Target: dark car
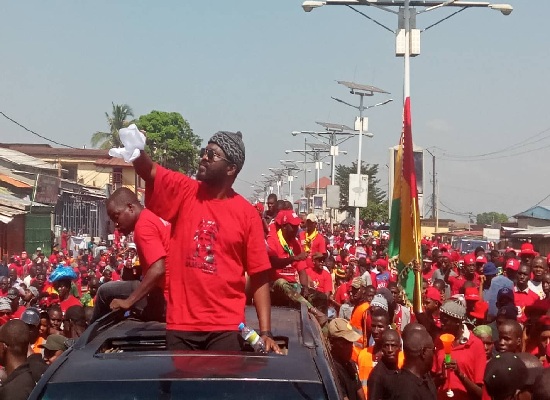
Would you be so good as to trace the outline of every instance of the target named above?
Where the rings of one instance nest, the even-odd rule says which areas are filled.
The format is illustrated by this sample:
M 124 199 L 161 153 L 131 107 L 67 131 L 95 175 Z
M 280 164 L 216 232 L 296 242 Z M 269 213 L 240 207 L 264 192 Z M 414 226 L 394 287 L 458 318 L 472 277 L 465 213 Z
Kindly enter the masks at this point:
M 302 310 L 272 307 L 272 328 L 275 339 L 283 351 L 283 355 L 254 353 L 251 348 L 241 352 L 171 351 L 166 348 L 165 323 L 145 322 L 131 318 L 121 319 L 120 314 L 110 314 L 90 326 L 83 335 L 61 356 L 51 365 L 36 386 L 29 399 L 76 399 L 81 400 L 105 398 L 112 399 L 282 399 L 338 399 L 342 398 L 323 336 L 318 323 L 309 316 L 304 306 Z M 246 321 L 249 326 L 257 327 L 258 323 L 254 307 L 246 307 Z

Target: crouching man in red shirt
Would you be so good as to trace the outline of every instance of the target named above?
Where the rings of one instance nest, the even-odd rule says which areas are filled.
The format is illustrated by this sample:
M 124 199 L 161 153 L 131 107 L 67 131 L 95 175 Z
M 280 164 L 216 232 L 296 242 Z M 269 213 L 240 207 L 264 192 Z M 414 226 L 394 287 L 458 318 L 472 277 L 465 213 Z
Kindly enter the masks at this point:
M 308 256 L 307 252 L 302 251 L 302 247 L 296 237 L 297 231 L 302 220 L 291 210 L 280 210 L 275 219 L 276 232 L 267 237 L 268 255 L 273 269 L 272 276 L 274 295 L 274 301 L 280 305 L 287 305 L 289 302 L 305 304 L 309 312 L 313 314 L 321 325 L 324 325 L 328 320 L 327 316 L 321 311 L 312 305 L 308 298 L 310 297 L 308 281 L 307 267 L 306 260 Z
M 122 309 L 126 310 L 134 306 L 144 320 L 154 320 L 163 321 L 165 312 L 165 301 L 164 292 L 165 288 L 166 260 L 169 248 L 170 234 L 170 224 L 143 207 L 134 193 L 127 188 L 123 187 L 116 190 L 108 199 L 106 204 L 108 216 L 115 224 L 117 229 L 125 235 L 133 233 L 142 272 L 143 280 L 110 281 L 100 286 L 97 293 L 92 320 L 93 321 L 112 310 Z
M 271 313 L 269 283 L 270 266 L 265 246 L 263 226 L 258 213 L 250 203 L 231 188 L 245 161 L 245 149 L 240 132 L 218 132 L 211 137 L 206 147 L 201 149 L 199 166 L 195 181 L 182 173 L 169 170 L 153 162 L 144 151 L 145 136 L 132 124 L 129 128 L 120 130 L 121 141 L 125 145 L 125 149 L 112 149 L 109 153 L 133 162 L 136 172 L 146 182 L 146 205 L 152 212 L 172 224 L 170 250 L 168 257 L 169 270 L 167 310 L 166 315 L 167 347 L 174 350 L 241 350 L 238 325 L 245 320 L 245 273 L 250 276 L 251 291 L 258 316 L 260 333 L 268 350 L 278 351 L 278 347 L 271 337 Z

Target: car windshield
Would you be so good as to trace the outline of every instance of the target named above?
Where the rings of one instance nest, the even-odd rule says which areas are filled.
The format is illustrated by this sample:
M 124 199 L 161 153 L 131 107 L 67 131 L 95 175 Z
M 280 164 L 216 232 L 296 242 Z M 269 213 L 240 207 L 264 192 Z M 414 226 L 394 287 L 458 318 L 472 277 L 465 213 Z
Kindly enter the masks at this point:
M 109 400 L 172 399 L 186 398 L 193 399 L 241 399 L 246 398 L 266 400 L 295 399 L 303 399 L 314 400 L 327 398 L 321 383 L 301 382 L 288 382 L 241 380 L 210 380 L 206 379 L 199 381 L 194 380 L 184 381 L 159 381 L 155 382 L 147 381 L 112 381 L 90 382 L 60 383 L 48 383 L 43 394 L 40 398 L 44 400 L 72 400 L 76 397 L 80 400 L 95 400 L 103 397 L 108 394 Z
M 487 250 L 487 242 L 485 241 L 467 240 L 469 241 L 464 241 L 460 242 L 460 249 L 462 253 L 469 253 L 474 251 L 477 247 L 481 247 Z

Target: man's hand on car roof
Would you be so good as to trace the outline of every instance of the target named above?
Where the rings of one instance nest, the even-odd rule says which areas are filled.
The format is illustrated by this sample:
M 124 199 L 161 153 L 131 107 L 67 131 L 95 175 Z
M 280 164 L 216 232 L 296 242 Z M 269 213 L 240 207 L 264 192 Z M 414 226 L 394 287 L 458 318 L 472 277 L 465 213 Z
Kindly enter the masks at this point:
M 262 335 L 261 337 L 263 340 L 265 344 L 266 351 L 269 352 L 273 351 L 277 354 L 282 354 L 282 353 L 279 347 L 275 341 L 270 337 L 266 335 Z

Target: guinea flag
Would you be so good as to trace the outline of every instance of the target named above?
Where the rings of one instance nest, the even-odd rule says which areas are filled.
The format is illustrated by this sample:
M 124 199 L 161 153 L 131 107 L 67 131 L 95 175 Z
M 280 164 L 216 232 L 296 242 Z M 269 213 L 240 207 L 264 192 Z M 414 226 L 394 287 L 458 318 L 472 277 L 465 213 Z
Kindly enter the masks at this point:
M 415 260 L 421 263 L 420 239 L 421 241 L 419 209 L 416 178 L 414 165 L 410 101 L 410 97 L 405 98 L 403 117 L 403 129 L 395 161 L 395 166 L 390 221 L 390 239 L 388 254 L 392 258 L 398 256 L 398 264 L 399 280 L 412 304 L 413 294 L 417 290 L 417 300 L 421 302 L 421 280 L 420 273 L 414 274 L 411 263 Z

